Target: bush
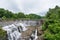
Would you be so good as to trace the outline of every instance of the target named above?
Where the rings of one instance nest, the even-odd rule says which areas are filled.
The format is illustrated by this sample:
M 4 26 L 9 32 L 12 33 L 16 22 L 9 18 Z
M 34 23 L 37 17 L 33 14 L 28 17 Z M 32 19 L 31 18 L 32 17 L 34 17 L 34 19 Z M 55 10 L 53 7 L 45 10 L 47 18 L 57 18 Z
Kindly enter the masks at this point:
M 3 15 L 2 20 L 6 20 L 6 17 L 4 16 Z
M 2 29 L 0 26 L 0 40 L 7 40 L 7 32 L 3 30 Z
M 59 8 L 55 7 L 54 9 L 51 9 L 48 11 L 45 19 L 46 19 L 43 25 L 44 35 L 44 39 L 47 40 L 60 40 L 60 8 L 58 7 Z

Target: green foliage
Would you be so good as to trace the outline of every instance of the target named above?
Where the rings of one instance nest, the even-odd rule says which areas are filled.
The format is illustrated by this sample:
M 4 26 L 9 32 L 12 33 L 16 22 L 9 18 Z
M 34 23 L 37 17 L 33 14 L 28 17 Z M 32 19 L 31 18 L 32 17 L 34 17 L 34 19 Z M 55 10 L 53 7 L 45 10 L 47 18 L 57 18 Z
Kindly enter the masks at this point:
M 19 12 L 17 15 L 18 18 L 26 18 L 24 14 L 25 13 Z
M 51 9 L 50 8 L 48 12 L 47 12 L 45 21 L 43 25 L 44 35 L 44 39 L 47 40 L 60 40 L 60 7 L 56 6 L 55 8 Z
M 2 8 L 0 8 L 0 18 L 5 19 L 19 19 L 23 18 L 24 20 L 24 18 L 35 19 L 40 19 L 41 17 L 41 16 L 34 14 L 25 15 L 23 12 L 13 13 L 10 11 L 6 10 Z
M 7 32 L 3 30 L 2 29 L 0 25 L 0 40 L 7 40 Z
M 4 20 L 6 20 L 6 17 L 4 16 L 1 18 Z
M 28 18 L 33 19 L 41 19 L 41 16 L 34 14 L 30 14 L 25 16 Z
M 44 34 L 44 36 L 45 40 L 55 40 L 55 36 L 48 31 L 50 30 L 46 30 Z

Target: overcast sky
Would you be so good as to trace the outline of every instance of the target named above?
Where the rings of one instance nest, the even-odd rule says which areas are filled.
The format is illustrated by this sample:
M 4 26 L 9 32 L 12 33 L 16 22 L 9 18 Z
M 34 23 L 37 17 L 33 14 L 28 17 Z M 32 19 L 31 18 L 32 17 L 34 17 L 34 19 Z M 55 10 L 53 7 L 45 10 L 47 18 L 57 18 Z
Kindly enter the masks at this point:
M 8 9 L 9 10 L 13 12 L 24 12 L 25 14 L 34 13 L 40 15 L 44 15 L 45 12 L 48 11 L 49 8 L 53 8 L 57 5 L 59 5 L 60 7 L 60 0 L 0 0 L 0 8 Z

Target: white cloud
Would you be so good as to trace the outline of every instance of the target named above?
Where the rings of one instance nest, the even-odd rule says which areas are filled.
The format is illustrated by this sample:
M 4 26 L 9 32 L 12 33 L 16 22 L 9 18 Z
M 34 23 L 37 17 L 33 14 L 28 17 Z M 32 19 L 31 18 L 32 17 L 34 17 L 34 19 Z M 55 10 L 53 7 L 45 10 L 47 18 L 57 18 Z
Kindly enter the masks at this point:
M 40 15 L 44 15 L 39 12 L 44 12 L 48 10 L 49 8 L 53 8 L 57 5 L 59 5 L 60 7 L 60 0 L 0 0 L 0 8 L 4 8 L 15 12 L 19 12 L 20 11 L 28 14 L 29 13 L 35 13 Z

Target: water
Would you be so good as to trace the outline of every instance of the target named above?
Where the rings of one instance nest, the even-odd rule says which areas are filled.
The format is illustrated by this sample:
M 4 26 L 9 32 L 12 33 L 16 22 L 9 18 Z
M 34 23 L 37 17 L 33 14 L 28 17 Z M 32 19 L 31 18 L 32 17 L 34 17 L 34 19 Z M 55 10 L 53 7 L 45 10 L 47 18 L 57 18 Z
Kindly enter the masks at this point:
M 27 30 L 26 26 L 27 25 L 23 23 L 19 23 L 15 25 L 18 26 L 20 31 L 26 31 Z
M 37 40 L 38 36 L 37 35 L 37 30 L 38 29 L 34 30 L 29 40 Z
M 27 30 L 26 26 L 29 26 L 23 23 L 15 23 L 7 26 L 4 26 L 2 29 L 6 31 L 7 31 L 8 39 L 9 40 L 22 40 L 21 37 L 21 33 L 22 31 L 26 31 Z M 30 40 L 37 40 L 38 36 L 37 35 L 37 29 L 35 30 L 34 31 L 31 36 L 32 37 L 28 39 Z
M 21 38 L 21 31 L 24 31 L 27 30 L 27 28 L 25 28 L 25 26 L 22 23 L 18 23 L 18 24 L 11 24 L 11 25 L 5 26 L 2 28 L 3 30 L 7 31 L 7 34 L 8 34 L 8 40 L 17 40 Z M 18 30 L 18 28 L 20 29 Z M 20 31 L 19 30 L 20 30 Z

